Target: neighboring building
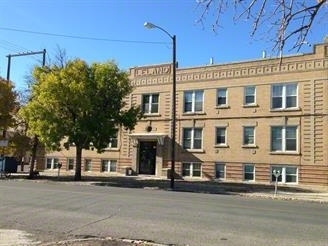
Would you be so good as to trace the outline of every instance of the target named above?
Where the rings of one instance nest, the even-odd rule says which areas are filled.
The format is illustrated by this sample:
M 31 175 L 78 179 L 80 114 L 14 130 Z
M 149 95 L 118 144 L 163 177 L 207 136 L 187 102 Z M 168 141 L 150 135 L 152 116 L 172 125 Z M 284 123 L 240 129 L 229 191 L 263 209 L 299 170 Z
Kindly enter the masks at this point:
M 185 179 L 210 179 L 266 183 L 276 181 L 272 171 L 281 171 L 278 181 L 285 184 L 328 185 L 328 43 L 314 45 L 314 53 L 277 58 L 264 58 L 250 61 L 177 69 L 176 154 L 176 175 Z M 145 117 L 139 121 L 134 131 L 130 132 L 123 130 L 118 131 L 117 138 L 113 138 L 107 150 L 101 154 L 91 150 L 83 151 L 82 171 L 126 173 L 127 168 L 132 168 L 134 174 L 142 174 L 167 177 L 170 167 L 170 149 L 172 98 L 172 64 L 159 65 L 130 68 L 130 79 L 135 89 L 129 98 L 129 104 L 141 104 Z M 61 162 L 66 170 L 74 169 L 75 148 L 68 151 L 54 152 L 47 155 L 42 167 L 48 169 L 56 168 L 57 163 Z

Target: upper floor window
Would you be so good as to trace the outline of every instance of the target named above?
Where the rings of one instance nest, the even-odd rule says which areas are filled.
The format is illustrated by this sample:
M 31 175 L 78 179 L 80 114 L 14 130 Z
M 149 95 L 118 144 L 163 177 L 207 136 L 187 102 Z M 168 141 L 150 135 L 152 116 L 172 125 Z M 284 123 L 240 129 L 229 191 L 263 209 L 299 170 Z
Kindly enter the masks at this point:
M 247 126 L 243 127 L 243 145 L 255 145 L 255 127 L 251 126 Z
M 254 105 L 255 103 L 255 95 L 256 89 L 255 91 L 255 86 L 246 86 L 248 87 L 244 87 L 244 105 Z
M 183 131 L 183 148 L 186 149 L 202 149 L 202 128 L 184 128 Z
M 148 114 L 154 114 L 159 112 L 159 94 L 146 94 L 148 95 L 143 95 L 142 100 L 142 107 L 143 113 Z
M 110 135 L 109 141 L 108 148 L 117 148 L 118 146 L 118 131 L 117 129 L 111 137 Z
M 228 144 L 226 142 L 226 128 L 224 127 L 217 127 L 216 130 L 216 140 L 215 144 L 218 145 L 224 145 Z
M 271 151 L 279 151 L 284 152 L 293 151 L 293 152 L 297 151 L 297 127 L 295 126 L 273 126 L 275 127 L 271 127 Z
M 281 109 L 296 108 L 297 106 L 297 84 L 291 83 L 290 84 L 286 84 L 272 85 L 272 109 Z
M 227 106 L 227 89 L 225 88 L 219 88 L 221 89 L 217 89 L 217 106 Z
M 184 92 L 184 112 L 188 113 L 193 112 L 191 113 L 198 112 L 202 112 L 203 110 L 203 91 L 201 90 L 197 90 L 193 91 L 188 91 Z

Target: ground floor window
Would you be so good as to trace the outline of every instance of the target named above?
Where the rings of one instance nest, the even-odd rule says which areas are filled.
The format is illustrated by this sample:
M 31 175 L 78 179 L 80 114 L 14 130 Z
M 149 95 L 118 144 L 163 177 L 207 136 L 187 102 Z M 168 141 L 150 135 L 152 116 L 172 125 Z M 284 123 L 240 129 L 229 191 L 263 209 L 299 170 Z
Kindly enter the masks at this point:
M 291 166 L 271 166 L 271 181 L 274 182 L 276 181 L 276 177 L 274 174 L 274 173 L 278 173 L 280 174 L 277 181 L 281 183 L 297 183 L 298 181 L 298 171 L 297 167 Z
M 252 164 L 244 164 L 244 180 L 247 181 L 254 181 L 255 179 L 255 166 Z
M 225 164 L 221 163 L 216 163 L 215 166 L 215 175 L 216 179 L 225 179 L 225 174 L 226 168 Z
M 187 177 L 201 177 L 201 163 L 194 163 L 190 162 L 192 163 L 183 163 L 183 165 L 182 176 Z
M 102 160 L 101 171 L 102 172 L 116 172 L 117 165 L 117 161 L 115 160 Z
M 92 164 L 91 159 L 85 159 L 85 166 L 84 167 L 85 171 L 91 171 L 92 167 Z
M 58 164 L 59 162 L 58 158 L 46 158 L 46 169 L 56 169 L 58 168 Z
M 73 170 L 74 168 L 74 161 L 75 163 L 74 159 L 70 158 L 67 160 L 67 169 L 69 170 Z

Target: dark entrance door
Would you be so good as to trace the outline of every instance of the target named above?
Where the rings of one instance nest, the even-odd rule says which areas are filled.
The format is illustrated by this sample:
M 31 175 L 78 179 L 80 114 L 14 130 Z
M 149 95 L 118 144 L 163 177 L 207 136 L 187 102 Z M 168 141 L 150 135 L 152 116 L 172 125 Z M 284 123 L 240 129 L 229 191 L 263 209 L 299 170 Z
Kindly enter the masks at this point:
M 155 141 L 143 141 L 145 142 L 140 142 L 139 155 L 139 174 L 142 174 L 155 175 L 156 159 L 156 150 L 157 142 Z

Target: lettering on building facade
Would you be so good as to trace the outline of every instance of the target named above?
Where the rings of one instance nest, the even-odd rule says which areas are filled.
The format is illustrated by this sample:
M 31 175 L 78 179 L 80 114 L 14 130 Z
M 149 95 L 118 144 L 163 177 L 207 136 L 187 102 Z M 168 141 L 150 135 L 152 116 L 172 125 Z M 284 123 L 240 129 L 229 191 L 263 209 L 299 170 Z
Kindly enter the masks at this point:
M 171 66 L 169 65 L 165 65 L 163 66 L 148 67 L 136 68 L 135 71 L 135 77 L 143 76 L 160 75 L 166 75 L 171 73 Z

